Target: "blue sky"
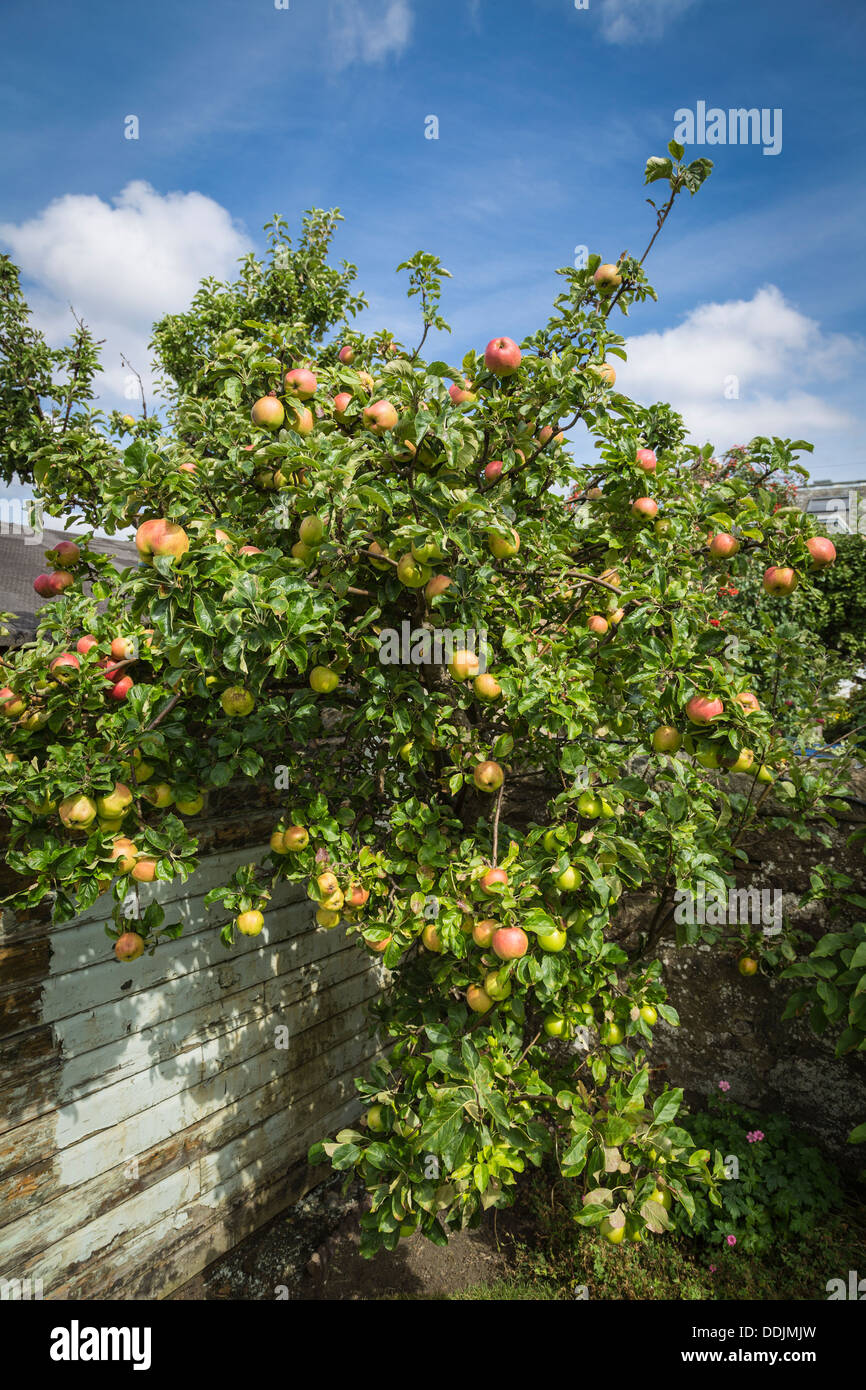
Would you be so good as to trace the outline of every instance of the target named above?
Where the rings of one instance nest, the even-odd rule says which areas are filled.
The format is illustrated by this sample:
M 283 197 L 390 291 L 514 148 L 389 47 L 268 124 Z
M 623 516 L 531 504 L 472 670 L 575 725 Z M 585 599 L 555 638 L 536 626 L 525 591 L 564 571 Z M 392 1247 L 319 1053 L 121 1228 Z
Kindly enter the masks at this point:
M 679 107 L 749 107 L 782 111 L 782 152 L 770 157 L 757 144 L 690 148 L 715 160 L 714 174 L 696 199 L 682 201 L 647 264 L 661 301 L 635 312 L 629 326 L 630 361 L 618 383 L 644 402 L 665 398 L 683 412 L 696 438 L 724 447 L 761 431 L 814 439 L 813 477 L 865 478 L 862 230 L 864 219 L 862 66 L 866 50 L 866 8 L 857 0 L 590 0 L 585 10 L 568 0 L 315 0 L 213 0 L 201 5 L 88 3 L 85 10 L 48 0 L 41 7 L 5 0 L 0 65 L 0 244 L 21 266 L 38 319 L 54 342 L 66 331 L 69 301 L 107 340 L 104 404 L 122 403 L 121 350 L 143 371 L 149 324 L 165 310 L 183 308 L 201 274 L 229 275 L 243 250 L 262 247 L 261 225 L 277 210 L 294 223 L 311 204 L 343 209 L 336 254 L 356 262 L 371 308 L 363 323 L 415 340 L 416 319 L 393 268 L 421 246 L 438 254 L 452 273 L 442 304 L 455 332 L 430 350 L 453 361 L 501 332 L 519 339 L 546 318 L 561 267 L 584 245 L 612 260 L 624 249 L 641 253 L 653 229 L 641 176 L 647 155 L 664 152 Z M 124 139 L 124 117 L 138 116 L 139 140 Z M 438 117 L 439 139 L 425 139 L 427 117 Z

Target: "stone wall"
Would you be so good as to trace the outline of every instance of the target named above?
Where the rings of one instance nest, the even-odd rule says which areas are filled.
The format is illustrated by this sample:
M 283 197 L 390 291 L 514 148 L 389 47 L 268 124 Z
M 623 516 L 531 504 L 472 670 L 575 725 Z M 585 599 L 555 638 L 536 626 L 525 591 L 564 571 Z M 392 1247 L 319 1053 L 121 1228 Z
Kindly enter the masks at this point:
M 863 1147 L 847 1145 L 847 1134 L 866 1119 L 866 1053 L 835 1057 L 833 1036 L 817 1037 L 806 1017 L 781 1020 L 794 983 L 761 975 L 745 978 L 737 971 L 737 952 L 720 946 L 676 947 L 667 935 L 654 953 L 664 962 L 664 978 L 681 1021 L 680 1029 L 658 1022 L 652 1056 L 654 1065 L 664 1068 L 669 1084 L 683 1086 L 693 1101 L 717 1090 L 720 1079 L 731 1083 L 730 1098 L 762 1112 L 781 1111 L 832 1154 L 843 1171 L 852 1176 L 863 1168 Z M 847 847 L 850 833 L 863 821 L 863 809 L 853 801 L 849 819 L 823 829 L 831 843 L 801 842 L 791 832 L 759 831 L 743 844 L 750 858 L 737 874 L 738 887 L 782 889 L 784 915 L 816 939 L 831 927 L 824 906 L 816 903 L 798 909 L 799 897 L 808 889 L 810 868 L 817 863 L 849 875 L 861 893 L 866 892 L 866 861 L 862 847 Z M 617 934 L 626 947 L 636 945 L 653 912 L 648 900 L 635 897 L 623 901 L 616 922 Z

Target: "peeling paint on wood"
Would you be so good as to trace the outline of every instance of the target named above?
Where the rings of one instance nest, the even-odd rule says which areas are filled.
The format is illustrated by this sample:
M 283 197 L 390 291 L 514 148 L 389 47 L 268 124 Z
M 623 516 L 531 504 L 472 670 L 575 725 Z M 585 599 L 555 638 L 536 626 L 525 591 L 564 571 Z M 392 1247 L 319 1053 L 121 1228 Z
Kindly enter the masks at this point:
M 231 955 L 220 945 L 217 928 L 224 915 L 203 905 L 205 893 L 259 851 L 235 846 L 209 858 L 189 882 L 144 889 L 145 901 L 155 895 L 166 905 L 168 920 L 183 920 L 184 936 L 132 965 L 118 965 L 102 928 L 111 900 L 101 900 L 80 917 L 56 927 L 38 917 L 19 922 L 7 914 L 0 930 L 0 1277 L 41 1277 L 47 1298 L 163 1297 L 299 1196 L 311 1179 L 305 1157 L 310 1143 L 349 1120 L 359 1107 L 351 1079 L 365 1068 L 378 1049 L 368 1027 L 365 1004 L 378 988 L 376 967 L 362 947 L 342 934 L 316 930 L 311 903 L 294 887 L 282 884 L 270 902 L 262 937 L 242 939 Z M 276 1029 L 286 1029 L 288 1047 L 276 1047 Z

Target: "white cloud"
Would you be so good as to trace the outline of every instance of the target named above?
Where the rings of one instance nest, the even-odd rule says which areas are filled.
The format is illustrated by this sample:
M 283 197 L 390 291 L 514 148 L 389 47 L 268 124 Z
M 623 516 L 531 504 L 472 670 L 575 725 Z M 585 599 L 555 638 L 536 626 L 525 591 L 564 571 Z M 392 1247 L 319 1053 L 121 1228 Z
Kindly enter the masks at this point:
M 608 42 L 624 44 L 659 38 L 668 24 L 677 19 L 698 0 L 602 0 L 602 35 Z
M 863 343 L 841 334 L 828 334 L 789 303 L 775 286 L 766 286 L 750 299 L 703 305 L 692 311 L 680 325 L 662 332 L 638 335 L 627 340 L 628 360 L 618 374 L 618 386 L 641 402 L 668 401 L 682 414 L 695 442 L 712 441 L 719 449 L 744 442 L 758 434 L 810 439 L 827 446 L 858 447 L 858 423 L 843 404 L 845 375 L 862 360 Z
M 403 52 L 410 42 L 413 20 L 410 0 L 330 0 L 328 9 L 330 47 L 336 68 L 341 69 L 356 63 L 380 63 L 392 55 L 397 56 Z
M 134 364 L 152 393 L 147 346 L 153 322 L 165 313 L 184 310 L 205 274 L 222 279 L 235 277 L 238 258 L 251 248 L 251 243 L 226 210 L 215 201 L 199 193 L 157 193 L 148 183 L 131 182 L 111 204 L 94 195 L 67 195 L 56 200 L 28 222 L 0 225 L 0 237 L 28 282 L 27 295 L 37 323 L 53 345 L 66 341 L 73 325 L 69 310 L 70 303 L 98 337 L 106 339 L 102 357 L 107 391 L 121 397 L 128 374 L 119 361 L 121 352 Z

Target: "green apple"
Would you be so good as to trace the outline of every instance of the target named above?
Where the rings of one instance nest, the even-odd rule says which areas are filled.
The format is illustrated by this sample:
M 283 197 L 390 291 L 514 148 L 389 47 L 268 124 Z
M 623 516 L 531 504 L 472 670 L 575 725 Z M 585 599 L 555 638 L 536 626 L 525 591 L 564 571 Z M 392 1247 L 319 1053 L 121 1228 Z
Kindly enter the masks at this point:
M 429 566 L 419 563 L 411 553 L 406 553 L 400 559 L 397 566 L 397 576 L 401 583 L 410 588 L 416 589 L 425 586 L 432 576 L 432 571 Z
M 602 812 L 602 802 L 600 798 L 593 793 L 587 790 L 582 793 L 578 799 L 577 806 L 580 815 L 586 818 L 593 819 L 598 818 Z
M 614 1227 L 607 1217 L 600 1224 L 600 1230 L 602 1235 L 609 1243 L 616 1244 L 622 1243 L 625 1235 L 625 1225 Z
M 319 694 L 329 694 L 339 686 L 339 676 L 336 671 L 328 667 L 316 666 L 310 671 L 309 684 L 313 691 Z
M 537 939 L 540 946 L 545 951 L 554 953 L 563 950 L 566 944 L 567 938 L 565 931 L 557 928 L 548 933 L 540 934 Z
M 510 979 L 500 980 L 499 971 L 490 971 L 485 977 L 483 988 L 487 995 L 493 1000 L 497 1002 L 507 999 L 513 993 Z
M 581 874 L 573 865 L 569 864 L 556 878 L 555 881 L 558 888 L 563 891 L 573 891 L 579 886 L 582 880 Z
M 546 1015 L 543 1021 L 544 1032 L 550 1037 L 561 1037 L 565 1035 L 567 1026 L 565 1018 L 561 1015 L 556 1014 Z

